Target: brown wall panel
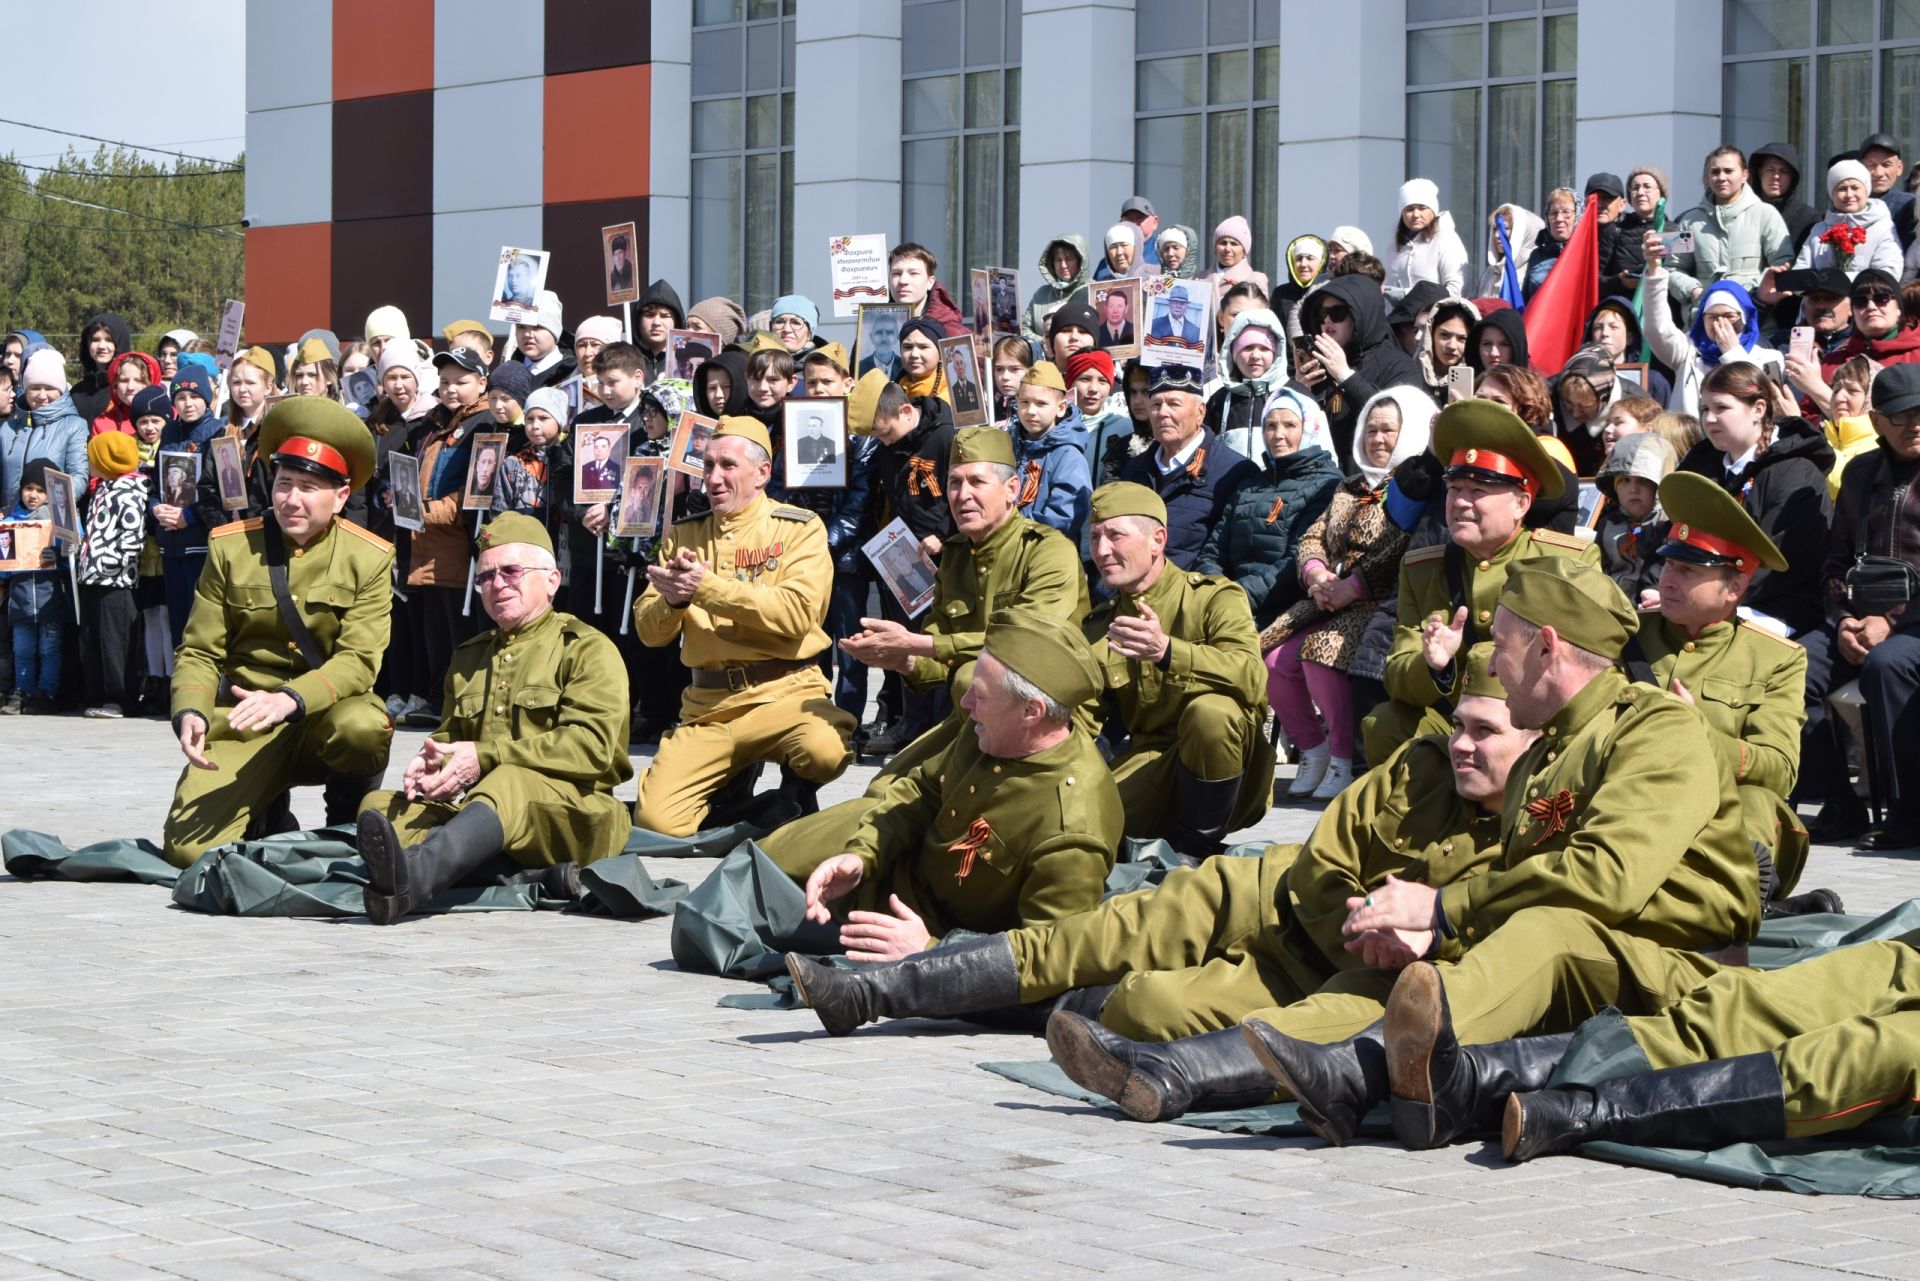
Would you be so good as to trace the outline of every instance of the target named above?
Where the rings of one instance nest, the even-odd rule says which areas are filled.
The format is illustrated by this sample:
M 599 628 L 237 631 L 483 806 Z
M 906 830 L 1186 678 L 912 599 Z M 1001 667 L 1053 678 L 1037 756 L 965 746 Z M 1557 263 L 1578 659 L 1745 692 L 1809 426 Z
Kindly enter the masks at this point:
M 545 0 L 544 69 L 547 76 L 650 62 L 651 0 Z
M 367 315 L 375 306 L 397 305 L 406 316 L 414 337 L 426 336 L 431 307 L 433 244 L 431 215 L 335 222 L 332 240 L 332 327 L 342 338 L 361 337 Z
M 432 92 L 423 92 L 338 101 L 333 104 L 333 217 L 336 222 L 427 214 L 432 211 L 434 125 Z M 484 155 L 476 151 L 475 163 L 484 163 Z
M 637 225 L 636 278 L 643 290 L 650 278 L 647 251 L 649 228 L 647 202 L 643 197 L 545 206 L 543 227 L 545 247 L 553 252 L 547 284 L 562 300 L 566 326 L 571 331 L 583 317 L 606 313 L 618 315 L 620 309 L 607 307 L 600 234 L 602 227 L 632 221 Z

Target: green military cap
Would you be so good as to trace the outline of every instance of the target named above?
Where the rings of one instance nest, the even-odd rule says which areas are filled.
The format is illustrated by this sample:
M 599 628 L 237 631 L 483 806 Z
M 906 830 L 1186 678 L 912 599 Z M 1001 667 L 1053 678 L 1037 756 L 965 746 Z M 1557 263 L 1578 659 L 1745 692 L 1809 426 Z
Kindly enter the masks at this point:
M 957 433 L 951 448 L 949 467 L 975 463 L 997 463 L 1011 467 L 1016 465 L 1011 438 L 1007 431 L 998 427 L 987 426 L 964 429 Z
M 1567 642 L 1608 659 L 1616 659 L 1639 626 L 1637 612 L 1616 584 L 1599 568 L 1569 557 L 1535 556 L 1512 563 L 1497 605 L 1536 627 L 1551 626 Z
M 1564 476 L 1531 428 L 1503 405 L 1477 398 L 1458 401 L 1444 408 L 1433 423 L 1433 451 L 1447 469 L 1446 477 L 1521 484 L 1537 497 L 1558 498 L 1564 491 Z
M 852 362 L 847 349 L 843 344 L 836 342 L 826 342 L 819 346 L 803 353 L 799 359 L 802 366 L 820 359 L 829 362 L 844 374 L 850 373 L 852 369 Z
M 767 428 L 758 420 L 745 416 L 731 415 L 720 418 L 712 439 L 731 437 L 744 439 L 758 445 L 771 460 L 774 451 Z
M 1059 367 L 1050 361 L 1043 360 L 1036 363 L 1021 379 L 1020 386 L 1035 386 L 1065 392 L 1067 388 Z
M 762 331 L 755 331 L 731 344 L 750 355 L 762 351 L 784 351 L 786 347 L 769 333 Z
M 1491 642 L 1482 642 L 1473 646 L 1465 655 L 1459 676 L 1458 692 L 1462 697 L 1471 696 L 1486 697 L 1505 701 L 1508 693 L 1490 669 L 1494 648 Z
M 270 409 L 259 428 L 259 452 L 272 458 L 274 465 L 307 471 L 339 483 L 350 483 L 355 489 L 365 486 L 375 470 L 375 450 L 371 432 L 357 416 L 337 402 L 323 396 L 305 395 L 283 398 Z
M 1688 472 L 1674 472 L 1659 483 L 1660 504 L 1671 525 L 1657 555 L 1703 566 L 1731 566 L 1746 574 L 1761 566 L 1777 571 L 1786 571 L 1789 562 L 1736 498 L 1708 477 Z
M 870 434 L 877 404 L 882 392 L 891 381 L 883 371 L 876 368 L 869 371 L 858 379 L 848 399 L 848 419 L 850 432 L 857 435 Z
M 1091 500 L 1091 523 L 1096 524 L 1115 517 L 1132 515 L 1147 517 L 1165 526 L 1169 520 L 1164 500 L 1151 488 L 1134 482 L 1114 481 L 1101 486 L 1093 492 Z
M 998 611 L 989 617 L 984 646 L 995 658 L 1064 707 L 1075 708 L 1098 694 L 1105 686 L 1104 675 L 1078 626 L 1057 618 L 1012 609 Z
M 481 530 L 476 539 L 477 548 L 483 552 L 499 546 L 514 544 L 526 544 L 542 548 L 551 556 L 555 551 L 548 531 L 540 521 L 528 515 L 510 512 L 491 519 Z

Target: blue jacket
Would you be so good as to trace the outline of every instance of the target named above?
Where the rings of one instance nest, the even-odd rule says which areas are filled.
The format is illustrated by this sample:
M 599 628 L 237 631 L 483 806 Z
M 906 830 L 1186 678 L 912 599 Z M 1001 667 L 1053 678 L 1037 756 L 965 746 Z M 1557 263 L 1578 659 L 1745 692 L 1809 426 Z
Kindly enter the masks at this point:
M 207 442 L 222 431 L 224 419 L 209 411 L 197 423 L 185 424 L 173 419 L 163 428 L 159 445 L 159 452 L 187 452 L 199 455 L 202 478 L 213 466 L 212 456 L 206 450 Z M 191 504 L 181 509 L 186 524 L 179 530 L 169 530 L 154 526 L 156 544 L 165 558 L 204 554 L 208 539 L 208 531 L 197 504 Z M 150 502 L 150 508 L 159 502 L 156 486 L 155 496 Z
M 1090 508 L 1091 474 L 1085 455 L 1087 433 L 1077 410 L 1037 439 L 1017 427 L 1011 433 L 1021 489 L 1020 514 L 1057 530 L 1078 544 L 1084 532 Z
M 1194 570 L 1210 531 L 1223 519 L 1232 496 L 1248 478 L 1260 475 L 1258 467 L 1223 443 L 1216 434 L 1203 426 L 1198 449 L 1187 466 L 1165 475 L 1160 471 L 1158 447 L 1131 458 L 1122 470 L 1121 479 L 1136 482 L 1156 490 L 1168 507 L 1167 559 L 1183 570 Z
M 12 417 L 0 422 L 0 506 L 11 508 L 17 499 L 20 480 L 27 462 L 39 457 L 47 458 L 57 469 L 77 478 L 82 485 L 90 474 L 87 453 L 90 425 L 77 412 L 69 395 L 65 395 L 39 410 L 26 410 L 23 401 Z

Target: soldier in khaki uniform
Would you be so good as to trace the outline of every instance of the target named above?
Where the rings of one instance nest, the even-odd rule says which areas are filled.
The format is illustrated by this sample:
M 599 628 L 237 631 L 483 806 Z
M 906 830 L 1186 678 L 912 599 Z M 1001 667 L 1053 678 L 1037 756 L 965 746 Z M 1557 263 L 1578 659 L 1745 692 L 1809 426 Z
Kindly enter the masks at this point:
M 828 904 L 854 897 L 840 939 L 854 961 L 908 961 L 842 973 L 791 955 L 788 964 L 800 992 L 837 1036 L 889 1010 L 889 1003 L 932 975 L 958 974 L 983 1003 L 968 1008 L 986 1010 L 1016 1003 L 998 970 L 975 979 L 967 962 L 1001 935 L 927 951 L 954 928 L 981 933 L 1074 917 L 1099 903 L 1122 829 L 1120 797 L 1090 736 L 1074 723 L 1073 710 L 1097 693 L 1102 675 L 1076 626 L 1063 620 L 1003 611 L 994 615 L 962 703 L 971 724 L 940 756 L 901 776 L 861 821 L 841 853 L 818 864 L 806 881 L 808 916 L 824 924 L 831 918 Z
M 627 752 L 630 710 L 625 665 L 610 637 L 550 605 L 561 583 L 550 536 L 538 520 L 514 512 L 491 521 L 480 533 L 475 583 L 494 627 L 454 649 L 445 683 L 445 718 L 406 770 L 403 790 L 373 793 L 358 820 L 359 849 L 370 870 L 366 913 L 375 924 L 389 924 L 502 855 L 521 868 L 558 870 L 544 882 L 563 898 L 578 895 L 578 865 L 621 853 L 631 828 L 626 809 L 612 791 L 633 775 Z
M 1536 498 L 1556 498 L 1564 491 L 1564 475 L 1529 427 L 1503 406 L 1478 398 L 1447 405 L 1433 424 L 1433 451 L 1446 465 L 1445 510 L 1450 541 L 1409 552 L 1401 563 L 1395 636 L 1383 677 L 1389 698 L 1364 718 L 1362 729 L 1368 761 L 1381 760 L 1414 734 L 1445 731 L 1444 703 L 1451 697 L 1457 654 L 1486 638 L 1498 597 L 1512 565 L 1540 556 L 1567 557 L 1598 567 L 1601 557 L 1595 544 L 1548 530 L 1528 530 L 1522 523 Z
M 1622 656 L 1631 676 L 1650 681 L 1699 709 L 1712 729 L 1715 748 L 1726 756 L 1737 784 L 1749 839 L 1767 850 L 1774 874 L 1770 901 L 1785 900 L 1798 880 L 1810 842 L 1788 799 L 1798 774 L 1805 709 L 1806 652 L 1798 643 L 1738 619 L 1736 610 L 1756 569 L 1785 570 L 1786 559 L 1737 500 L 1709 478 L 1678 471 L 1660 482 L 1660 502 L 1671 523 L 1666 541 L 1657 551 L 1662 560 L 1658 610 L 1641 612 L 1641 628 Z M 1798 906 L 1813 910 L 1840 910 L 1830 892 L 1820 891 Z
M 366 484 L 374 467 L 373 441 L 364 425 L 336 401 L 306 396 L 284 399 L 271 410 L 258 430 L 259 451 L 273 462 L 272 501 L 267 515 L 215 528 L 172 677 L 172 722 L 187 760 L 165 823 L 164 853 L 169 862 L 185 868 L 210 847 L 241 838 L 297 784 L 326 784 L 328 822 L 348 822 L 363 796 L 384 777 L 392 729 L 383 704 L 370 691 L 390 637 L 392 548 L 387 542 L 339 518 L 353 493 Z
M 681 724 L 666 736 L 640 782 L 634 824 L 667 836 L 687 836 L 700 829 L 713 795 L 740 772 L 770 759 L 782 767 L 782 789 L 802 812 L 811 812 L 819 786 L 839 775 L 849 762 L 853 718 L 833 705 L 831 687 L 816 661 L 830 642 L 823 628 L 834 570 L 825 527 L 814 512 L 773 503 L 764 493 L 771 475 L 772 445 L 765 427 L 753 418 L 723 417 L 706 450 L 709 514 L 677 523 L 660 548 L 660 563 L 647 568 L 649 587 L 633 608 L 637 634 L 647 645 L 664 646 L 677 636 L 692 679 L 682 698 Z
M 1486 672 L 1490 646 L 1480 645 L 1467 670 L 1452 736 L 1419 738 L 1339 795 L 1304 846 L 1274 846 L 1260 858 L 1224 857 L 1172 872 L 1159 888 L 1109 898 L 1092 911 L 1051 924 L 1024 926 L 1007 934 L 1007 946 L 978 953 L 973 967 L 1012 975 L 993 982 L 904 981 L 890 1015 L 936 1017 L 976 1012 L 959 1001 L 974 991 L 1000 993 L 1013 982 L 1023 1003 L 1067 994 L 1049 1026 L 1056 1054 L 1073 1079 L 1113 1098 L 1138 1119 L 1153 1120 L 1195 1107 L 1215 1109 L 1261 1101 L 1273 1085 L 1234 1027 L 1252 1009 L 1302 999 L 1342 973 L 1367 969 L 1375 960 L 1340 932 L 1353 903 L 1394 876 L 1437 886 L 1481 872 L 1499 850 L 1499 814 L 1508 772 L 1536 735 L 1511 726 L 1500 687 Z M 1124 1063 L 1102 1049 L 1127 1037 L 1149 1042 Z M 1105 1036 L 1082 1012 L 1122 1036 Z M 1204 1098 L 1188 1090 L 1204 1084 Z
M 1195 860 L 1221 851 L 1227 833 L 1255 822 L 1266 812 L 1272 791 L 1274 756 L 1261 730 L 1266 710 L 1266 675 L 1246 593 L 1229 579 L 1180 571 L 1165 560 L 1167 509 L 1157 492 L 1132 482 L 1112 482 L 1092 494 L 1090 538 L 1093 562 L 1113 596 L 1086 616 L 1085 632 L 1106 672 L 1105 707 L 1117 711 L 1129 734 L 1129 750 L 1110 764 L 1125 806 L 1128 836 L 1164 838 L 1182 855 Z
M 957 708 L 983 643 L 989 615 L 1003 609 L 1080 624 L 1088 609 L 1086 582 L 1075 545 L 1057 531 L 1018 515 L 1018 482 L 1010 436 L 998 428 L 971 428 L 956 434 L 950 455 L 946 494 L 959 534 L 942 545 L 934 595 L 919 633 L 884 619 L 862 618 L 863 631 L 840 642 L 845 651 L 867 665 L 903 674 L 910 685 L 921 690 L 947 682 L 957 710 L 895 755 L 870 783 L 863 796 L 789 823 L 762 842 L 766 852 L 783 869 L 802 882 L 822 859 L 840 851 L 862 816 L 896 779 L 933 759 L 966 733 L 967 715 Z

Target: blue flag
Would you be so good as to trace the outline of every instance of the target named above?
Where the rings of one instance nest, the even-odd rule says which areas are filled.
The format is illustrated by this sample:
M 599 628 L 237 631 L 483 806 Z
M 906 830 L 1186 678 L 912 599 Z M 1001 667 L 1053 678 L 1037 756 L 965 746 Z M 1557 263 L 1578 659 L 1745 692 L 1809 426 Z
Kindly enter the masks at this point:
M 1496 231 L 1501 247 L 1503 272 L 1500 296 L 1515 311 L 1524 311 L 1525 302 L 1514 261 L 1513 252 L 1509 238 L 1507 219 L 1502 215 L 1496 215 L 1495 221 Z

